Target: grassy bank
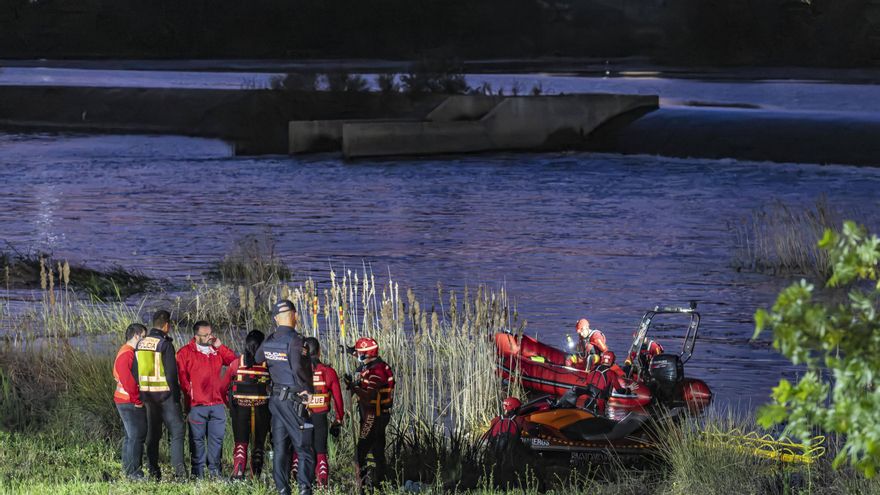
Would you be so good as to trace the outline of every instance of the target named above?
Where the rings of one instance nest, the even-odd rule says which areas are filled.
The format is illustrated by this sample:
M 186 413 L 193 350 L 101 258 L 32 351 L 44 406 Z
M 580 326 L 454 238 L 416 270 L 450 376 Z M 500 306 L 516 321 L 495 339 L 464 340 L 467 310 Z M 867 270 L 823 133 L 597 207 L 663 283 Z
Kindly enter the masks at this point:
M 656 457 L 637 461 L 610 456 L 605 462 L 570 467 L 568 458 L 552 459 L 521 455 L 503 466 L 477 440 L 497 411 L 501 398 L 509 394 L 522 395 L 516 385 L 503 386 L 494 375 L 492 332 L 506 327 L 521 331 L 525 326 L 506 293 L 482 287 L 457 293 L 439 287 L 431 305 L 418 300 L 416 293 L 389 280 L 379 285 L 370 271 L 331 273 L 329 285 L 319 288 L 314 281 L 275 285 L 278 294 L 296 303 L 302 332 L 320 338 L 326 359 L 343 373 L 355 364 L 334 350 L 338 343 L 352 344 L 358 335 L 371 335 L 379 340 L 383 357 L 394 367 L 398 385 L 388 447 L 392 481 L 381 493 L 411 493 L 416 485 L 423 493 L 526 494 L 549 493 L 643 494 L 808 493 L 880 493 L 880 485 L 851 472 L 831 470 L 827 456 L 810 466 L 784 465 L 758 457 L 734 445 L 708 441 L 703 432 L 709 427 L 724 430 L 735 426 L 747 432 L 755 426 L 713 416 L 691 423 L 668 425 Z M 132 483 L 123 481 L 118 456 L 122 428 L 112 401 L 113 381 L 110 372 L 116 341 L 113 346 L 71 345 L 62 337 L 37 342 L 23 333 L 20 341 L 0 353 L 0 491 L 22 493 L 273 493 L 270 472 L 254 482 L 232 484 L 220 481 L 191 483 Z M 222 340 L 237 348 L 249 327 L 266 329 L 265 310 L 269 302 L 258 299 L 252 286 L 196 285 L 187 300 L 171 307 L 182 327 L 173 334 L 178 347 L 190 338 L 185 323 L 201 317 L 216 322 Z M 351 404 L 346 402 L 347 418 L 338 441 L 331 438 L 331 493 L 353 493 L 352 465 L 355 427 Z M 109 311 L 116 316 L 92 327 L 117 335 L 129 322 L 142 320 L 160 301 L 145 300 L 143 306 L 121 310 L 98 306 L 82 307 L 77 311 Z M 232 451 L 231 428 L 226 429 L 225 462 Z

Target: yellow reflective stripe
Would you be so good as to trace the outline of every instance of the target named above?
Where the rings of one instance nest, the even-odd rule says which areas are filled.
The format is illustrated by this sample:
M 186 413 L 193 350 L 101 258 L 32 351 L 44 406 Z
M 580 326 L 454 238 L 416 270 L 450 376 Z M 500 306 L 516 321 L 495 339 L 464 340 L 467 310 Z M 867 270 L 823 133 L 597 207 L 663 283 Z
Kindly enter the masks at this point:
M 270 374 L 266 371 L 262 371 L 246 370 L 239 369 L 237 372 L 240 374 L 255 375 L 256 375 L 266 376 Z
M 152 392 L 157 392 L 170 391 L 170 388 L 166 385 L 162 386 L 141 386 L 140 389 L 141 391 Z

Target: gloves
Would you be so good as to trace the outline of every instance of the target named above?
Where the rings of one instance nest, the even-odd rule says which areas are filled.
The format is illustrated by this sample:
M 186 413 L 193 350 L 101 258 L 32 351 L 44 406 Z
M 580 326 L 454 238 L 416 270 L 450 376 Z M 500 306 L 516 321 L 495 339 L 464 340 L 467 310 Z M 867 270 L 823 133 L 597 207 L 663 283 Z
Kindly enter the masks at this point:
M 345 346 L 341 344 L 336 348 L 338 348 L 338 352 L 341 354 L 345 354 L 354 355 L 355 353 L 355 348 L 352 346 Z
M 338 438 L 340 433 L 341 427 L 341 423 L 337 421 L 334 421 L 331 425 L 329 429 L 329 432 L 334 438 Z
M 346 373 L 342 376 L 344 384 L 345 382 L 346 389 L 351 390 L 353 382 L 353 379 L 351 375 Z

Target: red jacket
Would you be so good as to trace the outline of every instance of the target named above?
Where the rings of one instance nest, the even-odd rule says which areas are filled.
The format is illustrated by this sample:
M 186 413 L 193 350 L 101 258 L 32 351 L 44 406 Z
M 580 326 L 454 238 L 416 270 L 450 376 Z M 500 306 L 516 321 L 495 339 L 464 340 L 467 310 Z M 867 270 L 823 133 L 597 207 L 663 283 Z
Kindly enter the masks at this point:
M 114 402 L 120 404 L 126 404 L 131 403 L 137 405 L 142 405 L 139 395 L 139 389 L 137 381 L 135 377 L 136 370 L 135 359 L 135 352 L 134 348 L 125 343 L 119 350 L 115 359 L 113 369 L 113 374 L 117 385 L 114 394 Z
M 342 422 L 344 415 L 344 405 L 339 382 L 337 374 L 333 368 L 323 363 L 319 363 L 313 370 L 313 384 L 315 393 L 313 394 L 312 399 L 308 406 L 312 413 L 321 413 L 328 412 L 330 408 L 330 395 L 332 398 L 336 421 Z
M 368 364 L 362 365 L 356 370 L 357 376 L 356 382 L 351 390 L 358 396 L 362 419 L 368 415 L 373 416 L 389 415 L 393 406 L 394 376 L 389 364 L 378 358 Z
M 189 407 L 205 405 L 207 406 L 225 404 L 225 388 L 227 384 L 222 374 L 222 366 L 227 366 L 236 359 L 235 353 L 223 344 L 217 348 L 211 347 L 212 352 L 208 354 L 202 353 L 199 349 L 194 338 L 188 344 L 184 346 L 177 352 L 178 376 L 185 403 Z

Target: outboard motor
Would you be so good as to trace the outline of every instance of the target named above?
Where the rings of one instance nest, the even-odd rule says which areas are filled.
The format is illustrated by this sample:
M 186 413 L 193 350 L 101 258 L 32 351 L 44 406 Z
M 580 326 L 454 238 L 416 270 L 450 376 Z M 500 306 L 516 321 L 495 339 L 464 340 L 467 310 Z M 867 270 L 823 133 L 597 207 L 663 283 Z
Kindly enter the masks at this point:
M 674 354 L 661 354 L 654 357 L 651 361 L 649 367 L 649 374 L 656 386 L 656 390 L 657 398 L 663 403 L 670 403 L 675 397 L 676 386 L 681 382 L 684 377 L 683 365 L 679 356 Z

